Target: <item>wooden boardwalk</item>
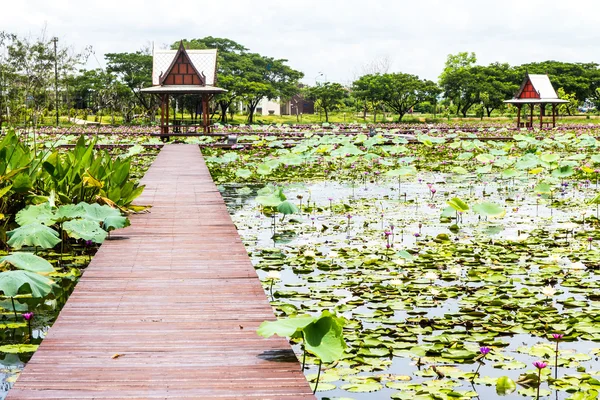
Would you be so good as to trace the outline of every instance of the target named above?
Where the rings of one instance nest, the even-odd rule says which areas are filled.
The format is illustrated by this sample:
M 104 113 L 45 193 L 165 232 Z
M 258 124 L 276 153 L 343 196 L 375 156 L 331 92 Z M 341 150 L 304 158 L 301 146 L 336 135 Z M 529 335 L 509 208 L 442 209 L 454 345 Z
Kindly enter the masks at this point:
M 198 147 L 194 145 L 166 145 L 142 180 L 147 187 L 136 203 L 152 205 L 151 213 L 133 216 L 131 226 L 114 234 L 114 240 L 106 241 L 93 259 L 47 336 L 10 391 L 7 399 L 242 399 L 246 398 L 275 399 L 315 398 L 286 339 L 274 337 L 267 340 L 256 335 L 257 326 L 265 319 L 274 319 L 273 312 L 219 192 L 212 180 Z

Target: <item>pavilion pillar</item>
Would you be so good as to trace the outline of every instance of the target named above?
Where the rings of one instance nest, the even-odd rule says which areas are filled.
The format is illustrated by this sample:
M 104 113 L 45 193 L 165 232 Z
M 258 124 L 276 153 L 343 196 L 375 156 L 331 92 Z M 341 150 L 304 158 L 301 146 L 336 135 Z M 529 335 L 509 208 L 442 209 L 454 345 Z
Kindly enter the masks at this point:
M 169 94 L 165 94 L 165 111 L 166 109 L 165 118 L 165 122 L 164 133 L 167 134 L 169 133 Z
M 532 128 L 533 128 L 533 119 L 534 105 L 532 102 L 530 105 L 530 118 L 529 127 Z
M 208 110 L 208 95 L 204 94 L 202 94 L 202 110 L 203 128 L 203 132 L 205 133 L 209 133 L 209 129 Z
M 540 103 L 540 129 L 544 128 L 543 127 L 543 118 L 545 110 L 545 105 L 544 103 Z
M 161 112 L 160 123 L 160 133 L 163 134 L 165 133 L 164 127 L 165 117 L 165 104 L 166 100 L 165 97 L 166 95 L 161 93 L 160 98 L 161 103 L 160 108 Z
M 552 104 L 552 117 L 553 129 L 556 125 L 556 112 L 557 106 L 556 104 Z
M 521 110 L 522 106 L 521 104 L 517 104 L 516 106 L 518 110 L 517 117 L 517 129 L 520 129 L 521 117 Z

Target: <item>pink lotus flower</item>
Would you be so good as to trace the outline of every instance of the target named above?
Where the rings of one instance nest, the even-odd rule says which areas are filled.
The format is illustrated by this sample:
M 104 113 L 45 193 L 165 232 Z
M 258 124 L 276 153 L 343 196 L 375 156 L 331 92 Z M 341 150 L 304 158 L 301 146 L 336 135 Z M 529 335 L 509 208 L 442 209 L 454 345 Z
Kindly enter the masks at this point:
M 32 319 L 34 315 L 34 313 L 30 312 L 26 313 L 23 313 L 22 316 L 26 321 L 28 321 Z
M 544 361 L 536 361 L 532 363 L 536 368 L 541 369 L 539 370 L 546 368 L 548 364 Z

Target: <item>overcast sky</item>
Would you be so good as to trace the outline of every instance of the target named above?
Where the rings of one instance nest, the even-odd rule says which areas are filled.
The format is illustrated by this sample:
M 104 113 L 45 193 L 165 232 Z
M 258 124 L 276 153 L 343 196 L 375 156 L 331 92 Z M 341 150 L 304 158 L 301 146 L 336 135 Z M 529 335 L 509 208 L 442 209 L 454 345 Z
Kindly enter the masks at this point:
M 475 51 L 480 65 L 497 61 L 518 64 L 551 59 L 563 61 L 600 62 L 600 1 L 596 0 L 506 0 L 500 1 L 470 0 L 368 0 L 306 0 L 302 1 L 184 0 L 173 1 L 139 0 L 1 0 L 0 30 L 18 34 L 37 36 L 46 25 L 47 36 L 58 36 L 62 43 L 69 43 L 80 49 L 91 44 L 100 63 L 104 65 L 103 54 L 109 52 L 133 52 L 153 42 L 159 47 L 183 38 L 198 38 L 209 36 L 229 38 L 260 54 L 289 60 L 289 65 L 305 73 L 305 83 L 328 80 L 347 84 L 360 75 L 364 65 L 386 58 L 391 61 L 390 71 L 412 73 L 428 79 L 437 80 L 448 54 L 463 51 Z M 99 67 L 98 62 L 92 56 L 87 67 Z

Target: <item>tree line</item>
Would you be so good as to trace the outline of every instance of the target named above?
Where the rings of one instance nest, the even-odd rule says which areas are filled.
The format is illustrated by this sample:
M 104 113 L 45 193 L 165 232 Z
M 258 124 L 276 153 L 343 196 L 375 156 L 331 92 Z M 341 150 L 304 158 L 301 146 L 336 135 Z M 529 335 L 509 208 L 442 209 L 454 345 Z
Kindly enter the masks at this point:
M 298 94 L 314 101 L 327 120 L 331 112 L 343 107 L 362 113 L 364 118 L 371 113 L 375 122 L 378 112 L 397 114 L 399 121 L 412 110 L 466 117 L 468 113 L 490 117 L 494 111 L 504 111 L 506 106 L 503 101 L 512 97 L 520 86 L 526 73 L 548 74 L 560 97 L 570 101 L 561 111 L 571 114 L 582 104 L 600 104 L 600 69 L 597 63 L 573 63 L 549 61 L 512 66 L 506 63 L 479 65 L 475 54 L 466 52 L 448 55 L 444 68 L 437 82 L 403 72 L 371 71 L 358 77 L 348 87 L 331 81 L 303 87 L 300 82 L 304 74 L 288 65 L 287 60 L 261 55 L 230 39 L 210 37 L 182 40 L 187 49 L 218 49 L 217 85 L 228 91 L 214 98 L 211 109 L 214 116 L 225 122 L 244 105 L 249 122 L 253 122 L 256 109 L 263 98 L 287 100 Z M 35 40 L 0 31 L 0 121 L 31 122 L 48 115 L 76 116 L 91 112 L 101 119 L 106 116 L 114 123 L 116 115 L 122 116 L 124 122 L 131 122 L 138 114 L 154 120 L 159 106 L 158 98 L 141 92 L 142 88 L 151 86 L 152 64 L 151 48 L 147 48 L 134 52 L 105 54 L 106 68 L 82 69 L 92 53 L 91 47 L 78 51 L 43 34 Z M 192 96 L 181 96 L 174 99 L 173 105 L 181 112 L 198 113 L 198 100 Z M 170 49 L 178 49 L 179 41 L 170 45 Z

